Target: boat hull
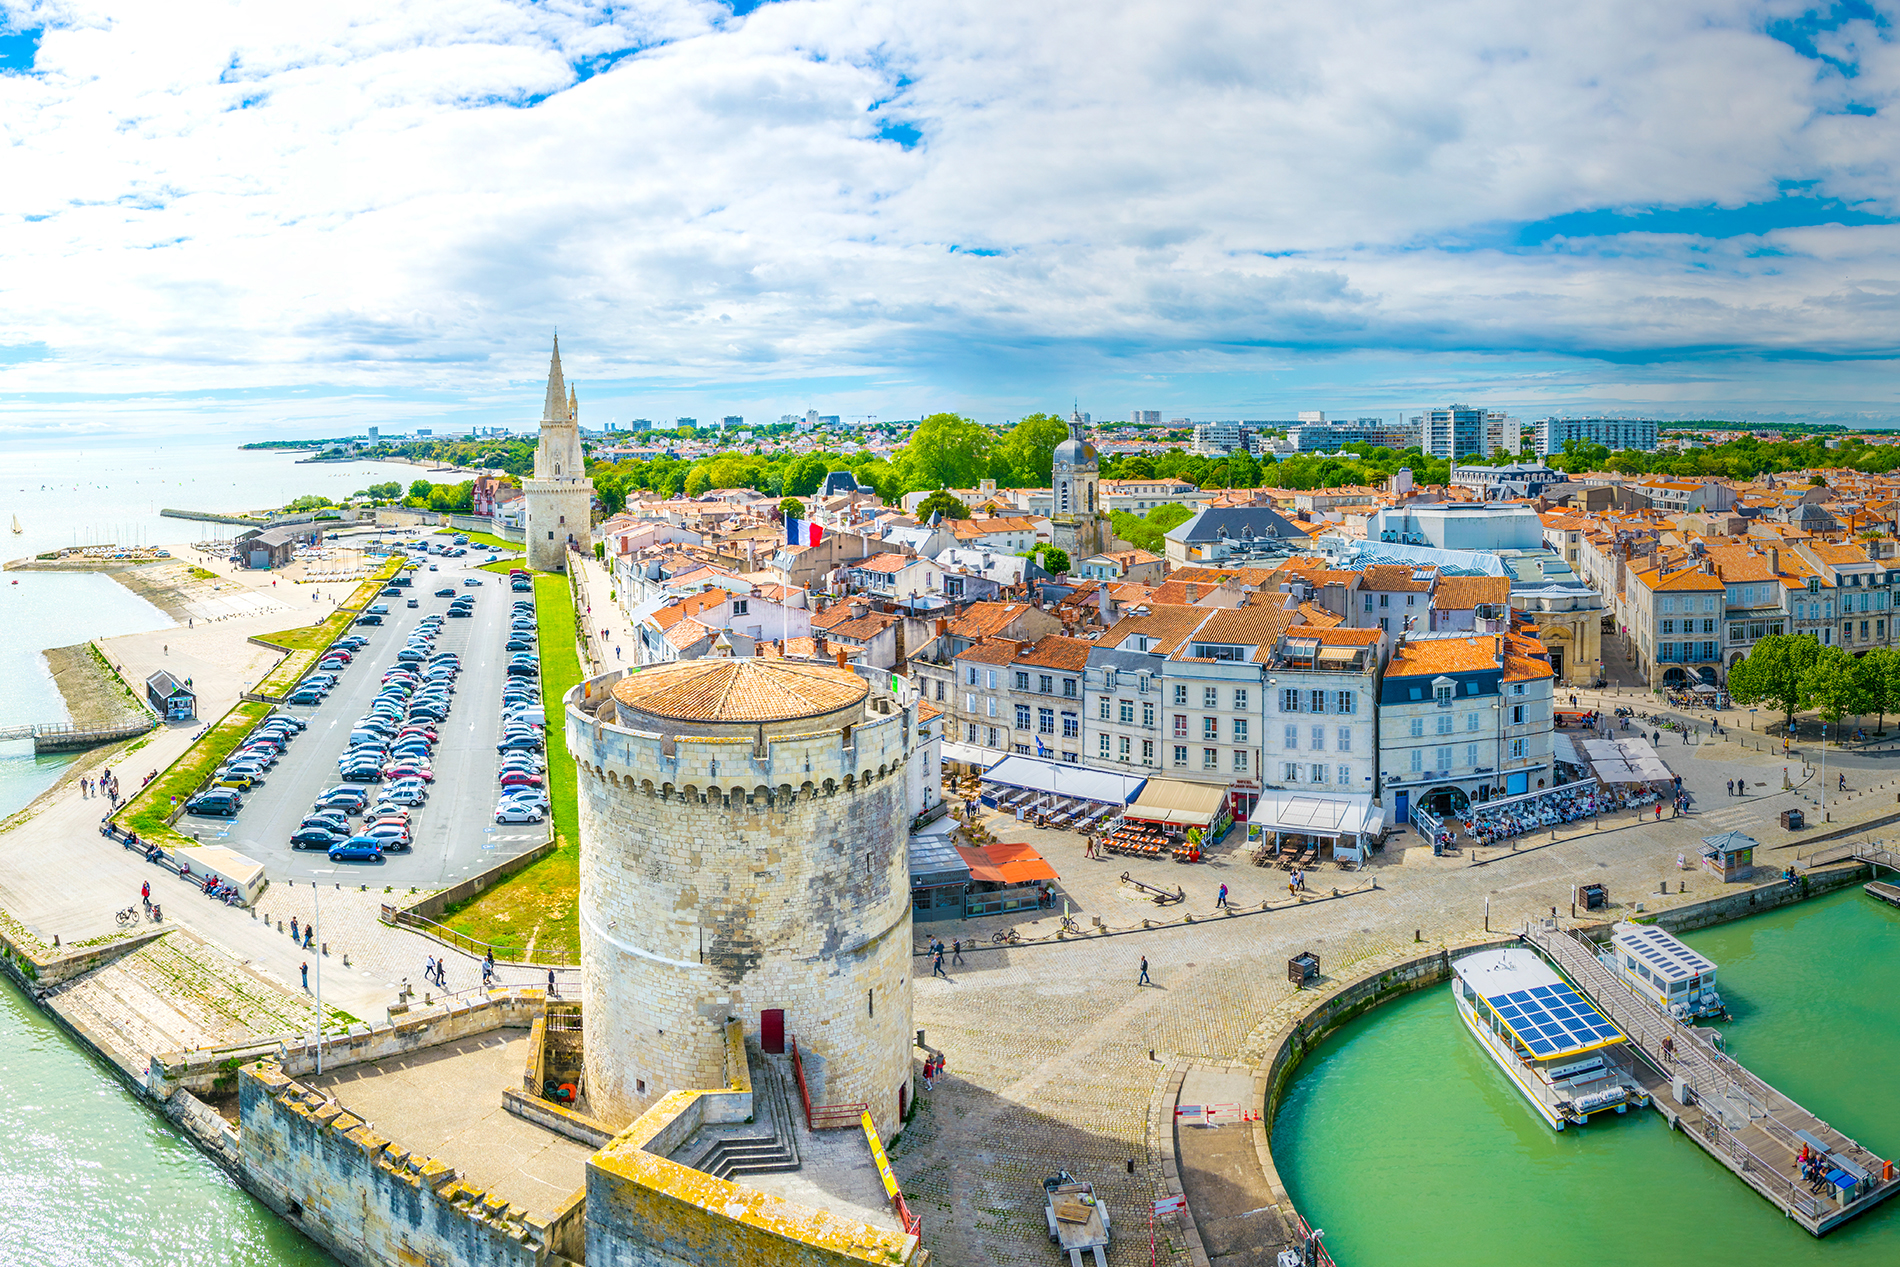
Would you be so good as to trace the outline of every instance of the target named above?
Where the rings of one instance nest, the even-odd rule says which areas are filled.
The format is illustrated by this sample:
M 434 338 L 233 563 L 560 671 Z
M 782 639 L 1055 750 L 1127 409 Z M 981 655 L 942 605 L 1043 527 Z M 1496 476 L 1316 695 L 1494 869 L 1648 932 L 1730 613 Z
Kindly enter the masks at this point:
M 1460 995 L 1454 980 L 1453 995 L 1460 1019 L 1478 1045 L 1493 1061 L 1541 1119 L 1554 1130 L 1561 1131 L 1571 1124 L 1582 1124 L 1598 1113 L 1612 1111 L 1624 1115 L 1632 1105 L 1640 1107 L 1647 1103 L 1647 1097 L 1628 1094 L 1596 1104 L 1591 1104 L 1591 1097 L 1571 1101 L 1574 1112 L 1570 1116 L 1544 1101 L 1538 1092 L 1544 1084 L 1507 1049 L 1497 1037 L 1479 1023 Z

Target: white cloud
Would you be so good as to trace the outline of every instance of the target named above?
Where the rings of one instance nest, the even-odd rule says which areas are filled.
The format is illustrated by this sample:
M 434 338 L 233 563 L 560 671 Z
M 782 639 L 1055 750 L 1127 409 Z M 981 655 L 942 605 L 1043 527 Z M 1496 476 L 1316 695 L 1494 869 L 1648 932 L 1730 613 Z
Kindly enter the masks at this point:
M 1872 22 L 1809 31 L 1816 51 L 1858 67 L 1852 79 L 1763 30 L 1805 11 L 1787 0 L 1537 6 L 1485 0 L 1360 5 L 839 0 L 770 4 L 739 20 L 719 5 L 666 0 L 629 7 L 489 1 L 147 4 L 1 2 L 16 28 L 46 25 L 34 74 L 0 74 L 0 347 L 46 344 L 50 356 L 0 361 L 0 393 L 148 393 L 307 385 L 477 393 L 537 374 L 548 328 L 567 329 L 581 378 L 743 382 L 847 374 L 949 390 L 993 372 L 1036 391 L 1192 362 L 1259 377 L 1290 348 L 1463 358 L 1503 355 L 1700 358 L 1680 381 L 1698 384 L 1713 351 L 1731 355 L 1730 376 L 1781 374 L 1765 356 L 1888 356 L 1900 271 L 1895 227 L 1789 229 L 1716 239 L 1630 234 L 1515 248 L 1509 226 L 1580 211 L 1759 204 L 1790 185 L 1887 215 L 1898 211 L 1892 121 L 1900 53 Z M 1891 399 L 1878 374 L 1857 376 L 1861 400 Z M 916 128 L 920 146 L 879 138 L 886 123 Z

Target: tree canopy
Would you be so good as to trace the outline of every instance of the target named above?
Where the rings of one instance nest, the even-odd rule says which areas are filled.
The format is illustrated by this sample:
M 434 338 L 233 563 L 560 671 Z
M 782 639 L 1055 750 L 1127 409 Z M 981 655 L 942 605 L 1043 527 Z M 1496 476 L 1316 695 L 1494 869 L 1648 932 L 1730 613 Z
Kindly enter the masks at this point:
M 1809 675 L 1820 656 L 1821 646 L 1814 638 L 1803 635 L 1771 635 L 1760 640 L 1745 658 L 1729 671 L 1728 689 L 1732 698 L 1743 705 L 1766 704 L 1784 713 L 1784 725 L 1791 727 L 1794 713 L 1808 707 L 1813 696 Z
M 939 489 L 928 496 L 917 506 L 916 517 L 922 522 L 928 523 L 933 516 L 940 513 L 947 519 L 967 519 L 970 515 L 969 507 L 945 490 Z

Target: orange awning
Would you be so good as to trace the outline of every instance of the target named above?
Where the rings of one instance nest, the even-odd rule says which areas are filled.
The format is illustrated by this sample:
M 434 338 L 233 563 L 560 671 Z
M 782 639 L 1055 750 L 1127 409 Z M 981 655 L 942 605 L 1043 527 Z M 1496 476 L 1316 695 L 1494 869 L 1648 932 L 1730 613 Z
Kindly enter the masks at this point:
M 1012 884 L 1059 879 L 1058 873 L 1030 845 L 1019 843 L 1012 844 L 1005 843 L 982 848 L 957 846 L 957 852 L 970 868 L 972 879 L 991 883 Z

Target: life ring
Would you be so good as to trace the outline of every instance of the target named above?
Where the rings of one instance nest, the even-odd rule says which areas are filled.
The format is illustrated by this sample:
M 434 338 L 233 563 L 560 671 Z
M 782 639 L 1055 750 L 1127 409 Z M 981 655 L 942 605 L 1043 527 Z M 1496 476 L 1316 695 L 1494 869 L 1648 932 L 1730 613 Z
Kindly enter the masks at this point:
M 563 1083 L 558 1087 L 558 1099 L 564 1102 L 571 1102 L 577 1097 L 577 1089 L 573 1084 Z

